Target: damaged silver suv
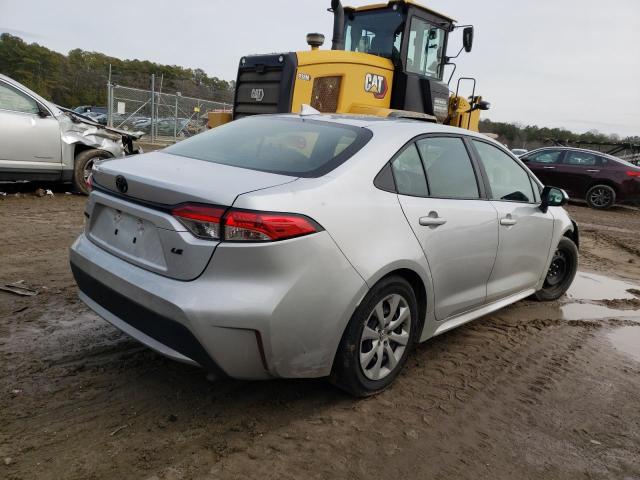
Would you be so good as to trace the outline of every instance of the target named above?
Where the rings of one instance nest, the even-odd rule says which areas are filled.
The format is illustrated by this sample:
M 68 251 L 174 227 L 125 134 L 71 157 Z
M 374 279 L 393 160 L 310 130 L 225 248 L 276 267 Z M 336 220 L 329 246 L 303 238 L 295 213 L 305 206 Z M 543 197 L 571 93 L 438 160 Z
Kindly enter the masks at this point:
M 128 154 L 139 153 L 134 147 L 133 142 L 142 136 L 144 132 L 130 132 L 106 127 L 82 115 L 49 102 L 24 86 L 6 76 L 0 74 L 0 181 L 19 181 L 23 180 L 72 182 L 76 190 L 88 194 L 86 182 L 94 163 L 104 159 L 122 157 Z

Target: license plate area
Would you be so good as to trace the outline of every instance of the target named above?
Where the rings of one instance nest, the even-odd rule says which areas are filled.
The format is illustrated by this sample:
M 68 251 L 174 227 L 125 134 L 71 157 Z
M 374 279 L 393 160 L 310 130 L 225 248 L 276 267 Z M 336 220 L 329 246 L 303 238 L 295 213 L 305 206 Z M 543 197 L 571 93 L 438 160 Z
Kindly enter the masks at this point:
M 125 259 L 156 270 L 165 271 L 167 267 L 161 242 L 157 227 L 150 221 L 118 209 L 96 203 L 92 216 L 88 234 L 91 239 L 104 249 Z

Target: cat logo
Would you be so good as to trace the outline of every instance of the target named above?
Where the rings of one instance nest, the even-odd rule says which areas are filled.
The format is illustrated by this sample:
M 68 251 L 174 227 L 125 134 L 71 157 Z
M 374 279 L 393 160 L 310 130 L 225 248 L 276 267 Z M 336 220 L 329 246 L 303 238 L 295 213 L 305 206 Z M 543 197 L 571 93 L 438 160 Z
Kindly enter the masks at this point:
M 384 76 L 368 73 L 365 76 L 364 88 L 366 92 L 373 93 L 374 97 L 378 99 L 384 98 L 387 92 L 388 88 L 387 80 Z
M 251 99 L 253 99 L 258 102 L 262 101 L 264 97 L 264 90 L 261 88 L 255 88 L 251 90 L 251 96 L 250 94 Z

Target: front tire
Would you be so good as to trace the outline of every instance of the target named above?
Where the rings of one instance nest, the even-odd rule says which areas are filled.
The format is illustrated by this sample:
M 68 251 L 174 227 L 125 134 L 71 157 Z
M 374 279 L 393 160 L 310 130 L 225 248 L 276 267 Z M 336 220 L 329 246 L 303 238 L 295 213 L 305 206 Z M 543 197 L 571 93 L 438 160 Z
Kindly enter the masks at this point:
M 600 185 L 595 185 L 588 190 L 586 197 L 586 201 L 591 208 L 598 209 L 606 209 L 610 208 L 615 204 L 616 198 L 616 193 L 614 189 L 607 185 L 598 184 Z
M 578 250 L 574 242 L 567 237 L 563 237 L 559 243 L 546 276 L 542 289 L 541 289 L 533 295 L 538 301 L 552 301 L 557 299 L 564 295 L 573 282 L 577 271 L 578 263 Z
M 419 324 L 417 303 L 414 291 L 407 281 L 397 276 L 392 276 L 382 280 L 371 289 L 353 315 L 344 333 L 335 358 L 331 381 L 340 388 L 355 396 L 364 397 L 376 394 L 388 387 L 397 377 L 405 363 L 410 352 L 416 341 Z
M 97 161 L 111 158 L 110 154 L 104 151 L 95 149 L 89 149 L 91 150 L 86 150 L 76 155 L 74 164 L 73 181 L 74 189 L 79 192 L 85 195 L 89 194 L 89 188 L 87 184 L 87 180 L 91 172 L 92 167 Z

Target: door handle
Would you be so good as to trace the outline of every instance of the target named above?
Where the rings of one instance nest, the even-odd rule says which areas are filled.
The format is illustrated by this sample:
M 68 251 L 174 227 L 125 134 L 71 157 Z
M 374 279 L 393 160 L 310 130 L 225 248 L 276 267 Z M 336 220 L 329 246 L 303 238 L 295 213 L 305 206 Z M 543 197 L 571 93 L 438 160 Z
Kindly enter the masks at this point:
M 434 211 L 431 211 L 428 216 L 424 216 L 419 218 L 419 225 L 424 226 L 436 227 L 445 224 L 447 220 L 438 216 L 438 213 Z
M 550 169 L 554 169 L 557 167 L 551 166 L 544 166 L 543 169 L 552 170 Z
M 601 170 L 595 169 L 587 169 L 586 171 L 590 173 L 597 173 Z
M 507 214 L 504 218 L 500 219 L 500 224 L 504 226 L 512 226 L 517 224 L 517 220 L 513 218 L 512 218 L 511 214 Z

